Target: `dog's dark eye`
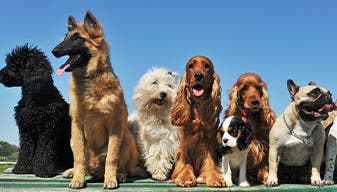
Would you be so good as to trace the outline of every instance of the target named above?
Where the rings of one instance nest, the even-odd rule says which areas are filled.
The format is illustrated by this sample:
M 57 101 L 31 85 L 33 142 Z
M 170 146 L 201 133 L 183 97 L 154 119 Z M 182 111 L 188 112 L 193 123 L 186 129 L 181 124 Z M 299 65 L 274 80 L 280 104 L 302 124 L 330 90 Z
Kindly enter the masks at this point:
M 157 85 L 158 83 L 158 81 L 156 81 L 152 82 L 153 85 Z
M 236 137 L 238 134 L 238 129 L 235 127 L 231 128 L 233 129 L 228 130 L 228 133 L 232 136 Z
M 318 88 L 317 88 L 313 90 L 309 93 L 308 92 L 308 96 L 309 96 L 313 98 L 317 98 L 321 93 L 320 89 Z
M 245 91 L 248 90 L 248 86 L 246 85 L 244 85 L 241 89 L 241 91 Z
M 194 67 L 193 64 L 189 64 L 188 67 L 190 69 L 192 69 Z
M 224 133 L 224 132 L 221 128 L 219 130 L 218 128 L 218 132 L 222 137 Z
M 263 90 L 262 86 L 256 86 L 257 91 L 260 93 L 261 97 L 263 96 Z
M 79 33 L 74 33 L 72 37 L 70 38 L 75 39 L 85 39 L 81 37 Z
M 210 65 L 208 64 L 206 64 L 204 65 L 205 69 L 209 69 L 210 67 Z
M 168 87 L 172 89 L 173 89 L 173 86 L 171 84 L 167 84 Z
M 332 95 L 332 94 L 329 90 L 328 93 L 331 97 Z

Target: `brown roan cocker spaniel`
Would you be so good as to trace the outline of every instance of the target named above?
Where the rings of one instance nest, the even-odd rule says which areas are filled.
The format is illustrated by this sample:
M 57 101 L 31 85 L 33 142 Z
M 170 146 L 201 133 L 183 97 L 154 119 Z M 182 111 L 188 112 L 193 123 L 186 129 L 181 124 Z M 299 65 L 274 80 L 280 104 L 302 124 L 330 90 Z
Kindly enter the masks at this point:
M 223 187 L 226 185 L 219 169 L 216 163 L 216 139 L 217 129 L 219 122 L 219 114 L 222 110 L 221 101 L 220 79 L 214 71 L 213 63 L 207 58 L 203 56 L 197 56 L 190 59 L 186 65 L 185 72 L 180 83 L 174 105 L 171 111 L 171 123 L 181 127 L 181 143 L 178 151 L 175 168 L 170 179 L 179 186 L 184 187 L 192 187 L 199 183 L 205 183 L 210 187 Z
M 268 159 L 269 137 L 269 132 L 275 120 L 275 115 L 269 104 L 269 96 L 266 84 L 257 74 L 251 73 L 247 73 L 240 76 L 237 81 L 230 90 L 230 102 L 225 115 L 226 117 L 233 116 L 237 116 L 247 121 L 248 119 L 251 123 L 253 132 L 253 138 L 247 158 L 247 178 L 250 183 L 253 184 L 257 182 L 261 182 L 265 183 L 268 177 Z

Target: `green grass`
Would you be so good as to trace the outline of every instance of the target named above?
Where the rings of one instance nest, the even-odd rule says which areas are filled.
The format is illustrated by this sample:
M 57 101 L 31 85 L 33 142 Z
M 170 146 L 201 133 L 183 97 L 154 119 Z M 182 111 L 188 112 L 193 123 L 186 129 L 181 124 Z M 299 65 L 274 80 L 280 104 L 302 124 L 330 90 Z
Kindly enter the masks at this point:
M 7 169 L 14 166 L 15 165 L 0 165 L 0 175 L 2 173 Z

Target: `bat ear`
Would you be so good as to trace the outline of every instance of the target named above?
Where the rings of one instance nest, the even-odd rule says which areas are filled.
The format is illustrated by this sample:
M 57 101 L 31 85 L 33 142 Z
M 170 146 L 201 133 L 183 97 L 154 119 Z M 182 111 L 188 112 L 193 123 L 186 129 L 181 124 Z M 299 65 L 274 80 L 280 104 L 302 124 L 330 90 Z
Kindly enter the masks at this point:
M 315 83 L 312 81 L 311 81 L 307 84 L 313 86 L 317 86 L 316 83 Z
M 294 99 L 295 94 L 299 91 L 299 86 L 295 84 L 293 80 L 289 79 L 288 78 L 287 83 L 288 90 L 293 101 Z

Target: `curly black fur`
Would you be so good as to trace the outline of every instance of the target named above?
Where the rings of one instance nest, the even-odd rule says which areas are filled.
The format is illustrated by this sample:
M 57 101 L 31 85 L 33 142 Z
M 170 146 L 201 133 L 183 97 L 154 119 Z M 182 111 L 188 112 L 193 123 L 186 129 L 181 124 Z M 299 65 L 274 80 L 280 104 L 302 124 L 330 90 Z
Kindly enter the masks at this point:
M 15 109 L 15 118 L 19 129 L 20 141 L 20 149 L 17 163 L 12 172 L 16 174 L 25 174 L 32 173 L 40 177 L 48 177 L 55 176 L 61 170 L 68 168 L 72 166 L 73 160 L 70 144 L 70 134 L 71 120 L 68 112 L 70 107 L 65 101 L 53 83 L 52 74 L 52 67 L 45 54 L 35 47 L 33 48 L 26 45 L 24 46 L 15 48 L 11 53 L 7 55 L 6 60 L 7 65 L 0 71 L 0 82 L 8 87 L 18 86 L 22 88 L 22 97 Z

